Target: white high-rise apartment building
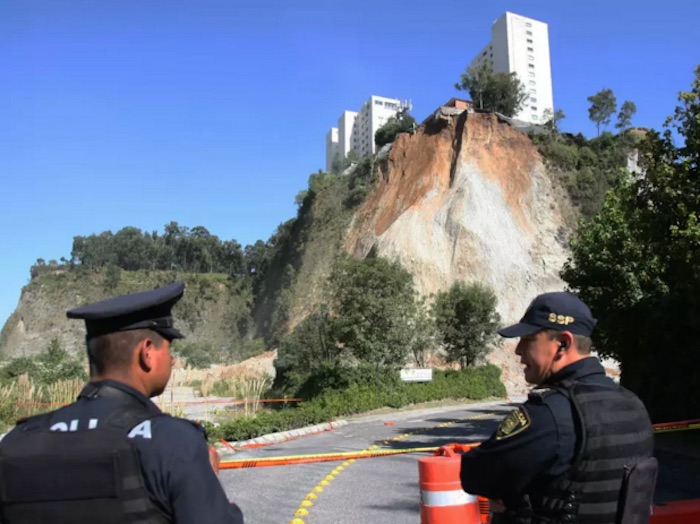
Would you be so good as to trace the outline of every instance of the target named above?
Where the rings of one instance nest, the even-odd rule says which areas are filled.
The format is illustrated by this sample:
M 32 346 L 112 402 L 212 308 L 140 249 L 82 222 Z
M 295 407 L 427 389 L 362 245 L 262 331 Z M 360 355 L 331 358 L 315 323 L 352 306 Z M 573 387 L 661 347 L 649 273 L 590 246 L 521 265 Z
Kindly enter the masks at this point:
M 358 112 L 344 111 L 339 118 L 337 128 L 333 128 L 326 134 L 326 171 L 331 171 L 332 163 L 336 154 L 342 159 L 346 157 L 351 150 L 355 151 L 361 156 L 367 156 L 375 153 L 374 135 L 379 128 L 383 126 L 390 117 L 395 116 L 398 111 L 405 108 L 411 110 L 411 102 L 378 96 L 371 96 Z
M 543 114 L 546 109 L 553 110 L 553 95 L 548 30 L 548 24 L 521 16 L 507 11 L 503 16 L 493 23 L 491 29 L 491 42 L 481 50 L 470 65 L 477 67 L 486 60 L 495 72 L 514 72 L 527 89 L 528 97 L 515 118 L 522 121 L 538 124 L 544 123 Z

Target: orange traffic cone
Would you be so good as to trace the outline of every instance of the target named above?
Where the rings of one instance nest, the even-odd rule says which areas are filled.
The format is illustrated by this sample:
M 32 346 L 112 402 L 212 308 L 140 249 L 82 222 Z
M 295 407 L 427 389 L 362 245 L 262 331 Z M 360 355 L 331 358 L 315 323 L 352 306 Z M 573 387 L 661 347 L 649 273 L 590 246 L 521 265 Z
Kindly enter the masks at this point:
M 477 497 L 463 491 L 460 478 L 461 457 L 450 450 L 443 456 L 424 457 L 419 459 L 419 479 L 421 499 L 420 503 L 421 517 L 421 524 L 482 524 Z
M 650 524 L 697 524 L 700 520 L 700 499 L 676 501 L 653 506 L 652 513 L 650 520 Z
M 489 524 L 491 515 L 490 514 L 490 504 L 489 499 L 481 496 L 477 496 L 478 501 L 481 520 L 481 524 Z

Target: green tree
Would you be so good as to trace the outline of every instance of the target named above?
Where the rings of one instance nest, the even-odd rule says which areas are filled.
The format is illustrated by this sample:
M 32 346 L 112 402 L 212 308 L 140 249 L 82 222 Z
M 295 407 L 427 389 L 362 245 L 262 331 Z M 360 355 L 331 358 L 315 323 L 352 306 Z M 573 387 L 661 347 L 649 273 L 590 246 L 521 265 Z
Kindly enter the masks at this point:
M 624 132 L 627 129 L 631 126 L 631 121 L 633 117 L 637 110 L 636 106 L 633 102 L 629 101 L 625 101 L 622 105 L 620 110 L 617 116 L 617 122 L 614 126 Z
M 558 109 L 554 110 L 552 108 L 548 108 L 543 111 L 543 116 L 544 126 L 549 129 L 551 133 L 560 133 L 559 122 L 566 117 L 562 109 Z
M 469 67 L 466 72 L 461 75 L 460 82 L 455 84 L 455 89 L 468 91 L 473 102 L 478 109 L 498 112 L 506 116 L 511 117 L 518 113 L 524 102 L 528 97 L 527 90 L 515 73 L 494 72 L 489 64 L 483 63 L 477 67 Z
M 294 203 L 297 207 L 301 207 L 308 194 L 308 190 L 300 190 L 296 195 L 294 199 Z
M 415 119 L 408 113 L 407 109 L 399 111 L 395 116 L 390 117 L 385 124 L 378 129 L 375 134 L 374 140 L 377 147 L 381 147 L 394 141 L 400 133 L 414 132 L 416 125 Z
M 115 291 L 121 280 L 121 271 L 118 266 L 113 264 L 109 264 L 106 268 L 104 278 L 104 286 L 107 291 Z
M 303 383 L 306 378 L 320 369 L 325 365 L 331 365 L 337 361 L 340 349 L 329 337 L 328 330 L 328 319 L 326 306 L 321 306 L 317 311 L 309 315 L 289 333 L 282 338 L 278 348 L 278 355 L 275 361 L 276 374 L 274 387 L 286 387 L 294 391 Z
M 410 326 L 411 337 L 409 343 L 409 352 L 417 366 L 423 368 L 428 366 L 427 356 L 429 351 L 435 348 L 437 344 L 437 335 L 435 323 L 422 301 L 418 306 L 415 316 Z
M 595 335 L 596 345 L 602 355 L 614 357 L 621 362 L 623 384 L 638 393 L 645 402 L 655 420 L 675 420 L 695 416 L 700 412 L 700 351 L 696 351 L 700 330 L 700 237 L 700 65 L 690 91 L 681 93 L 674 116 L 667 121 L 663 135 L 651 130 L 642 146 L 644 176 L 635 178 L 629 176 L 616 188 L 609 192 L 599 215 L 582 223 L 572 241 L 572 256 L 563 269 L 562 276 L 590 306 L 599 320 Z M 685 141 L 680 147 L 674 144 L 673 128 Z
M 341 158 L 340 153 L 336 152 L 332 160 L 331 167 L 331 172 L 336 175 L 341 174 L 348 166 L 349 168 L 349 163 L 346 162 L 347 158 Z
M 416 314 L 416 295 L 412 275 L 397 262 L 391 262 L 382 258 L 372 258 L 364 260 L 349 258 L 338 261 L 329 279 L 331 297 L 328 327 L 330 335 L 342 347 L 341 358 L 352 358 L 372 364 L 378 368 L 402 366 L 407 356 L 412 335 L 409 329 Z
M 467 284 L 460 282 L 455 282 L 449 290 L 438 293 L 433 304 L 433 314 L 439 338 L 446 350 L 448 361 L 459 363 L 462 368 L 466 368 L 486 356 L 491 346 L 496 340 L 496 331 L 499 325 L 500 317 L 496 310 L 497 298 L 491 289 L 479 283 Z
M 53 338 L 41 353 L 33 357 L 19 357 L 11 360 L 5 367 L 2 373 L 5 378 L 16 378 L 25 374 L 42 385 L 52 384 L 59 380 L 77 379 L 86 379 L 86 374 L 82 362 L 68 353 L 62 346 L 58 339 Z
M 606 128 L 610 121 L 612 116 L 615 112 L 617 107 L 617 102 L 612 90 L 610 89 L 603 89 L 596 94 L 588 97 L 587 99 L 591 104 L 588 110 L 589 114 L 589 119 L 597 125 L 597 135 L 600 136 L 600 125 L 603 124 Z

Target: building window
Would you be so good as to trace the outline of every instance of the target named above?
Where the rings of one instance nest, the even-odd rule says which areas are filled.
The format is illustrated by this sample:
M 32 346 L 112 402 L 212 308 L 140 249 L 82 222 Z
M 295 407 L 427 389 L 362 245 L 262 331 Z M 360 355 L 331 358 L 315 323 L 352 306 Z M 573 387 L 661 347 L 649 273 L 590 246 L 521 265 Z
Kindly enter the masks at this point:
M 535 65 L 533 64 L 528 64 L 529 69 L 535 69 Z
M 537 107 L 535 106 L 531 106 L 531 110 L 533 111 L 537 111 Z
M 532 94 L 536 94 L 536 89 L 535 89 L 532 88 L 528 91 Z M 534 85 L 534 82 L 530 82 L 530 83 Z
M 538 115 L 533 114 L 532 117 L 533 120 L 538 120 Z
M 533 47 L 527 47 L 527 51 L 529 52 L 533 52 Z
M 530 22 L 526 22 L 526 27 L 532 27 L 532 24 Z
M 526 31 L 527 36 L 532 36 L 532 31 Z
M 530 80 L 528 83 L 530 84 L 528 85 L 534 85 L 532 86 L 536 85 L 536 82 L 534 80 Z
M 533 59 L 534 61 L 534 56 L 532 55 L 528 55 L 528 60 L 532 61 Z
M 536 103 L 537 101 L 538 100 L 534 97 L 530 97 L 530 101 Z
M 533 44 L 533 40 L 531 39 L 527 39 L 527 43 L 529 44 Z
M 535 77 L 535 73 L 531 71 L 528 74 L 528 75 L 530 78 L 534 78 Z M 534 81 L 533 84 L 534 86 Z
M 375 100 L 375 105 L 382 106 L 383 104 L 384 103 L 380 100 Z

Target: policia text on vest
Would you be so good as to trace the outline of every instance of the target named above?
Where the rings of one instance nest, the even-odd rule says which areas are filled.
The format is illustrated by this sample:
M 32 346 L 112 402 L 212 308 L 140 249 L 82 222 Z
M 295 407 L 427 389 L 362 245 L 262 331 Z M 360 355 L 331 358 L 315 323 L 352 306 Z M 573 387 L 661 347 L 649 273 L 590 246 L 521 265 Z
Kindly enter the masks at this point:
M 170 341 L 183 336 L 174 326 L 171 309 L 184 292 L 184 285 L 176 283 L 151 291 L 118 297 L 72 310 L 67 316 L 85 320 L 91 379 L 74 403 L 55 411 L 21 421 L 0 443 L 0 523 L 5 524 L 125 524 L 155 524 L 166 523 L 189 524 L 242 524 L 242 510 L 228 501 L 212 465 L 204 431 L 196 424 L 164 414 L 148 399 L 161 393 L 169 380 L 172 364 Z

